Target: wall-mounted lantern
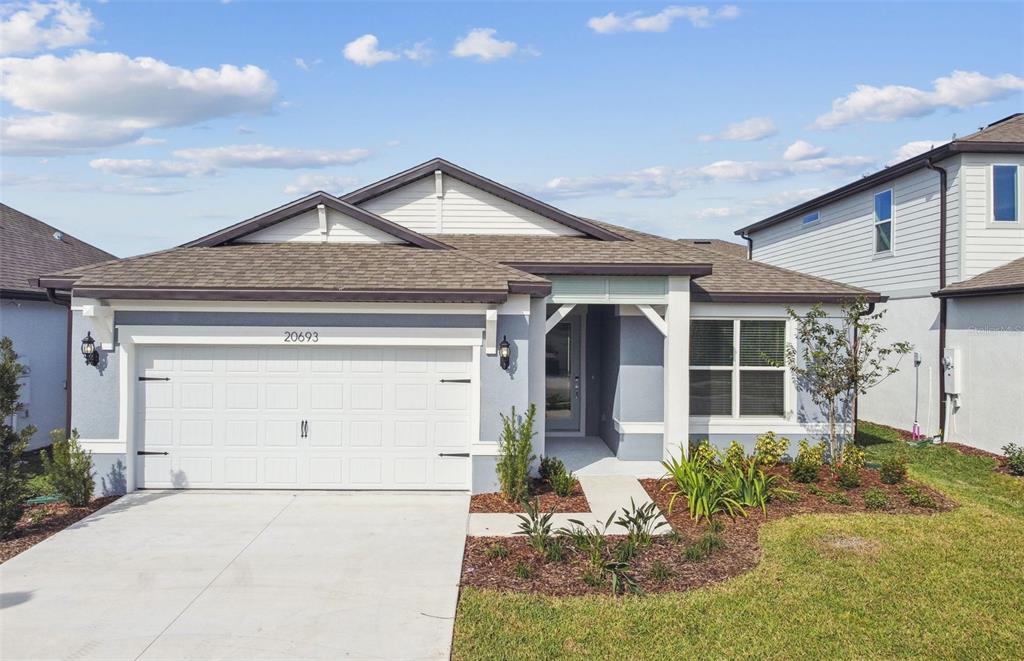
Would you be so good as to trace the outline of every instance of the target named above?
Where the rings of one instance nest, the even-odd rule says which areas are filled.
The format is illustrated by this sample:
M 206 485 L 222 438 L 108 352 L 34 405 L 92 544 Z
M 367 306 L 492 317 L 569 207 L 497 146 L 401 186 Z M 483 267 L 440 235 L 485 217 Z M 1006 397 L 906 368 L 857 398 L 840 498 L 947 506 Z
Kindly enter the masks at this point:
M 498 354 L 501 368 L 507 371 L 509 367 L 511 351 L 509 342 L 507 341 L 507 337 L 504 336 L 498 347 Z
M 95 340 L 91 337 L 91 332 L 87 332 L 87 336 L 81 340 L 81 351 L 87 365 L 94 366 L 98 365 L 99 361 L 99 353 L 96 347 Z

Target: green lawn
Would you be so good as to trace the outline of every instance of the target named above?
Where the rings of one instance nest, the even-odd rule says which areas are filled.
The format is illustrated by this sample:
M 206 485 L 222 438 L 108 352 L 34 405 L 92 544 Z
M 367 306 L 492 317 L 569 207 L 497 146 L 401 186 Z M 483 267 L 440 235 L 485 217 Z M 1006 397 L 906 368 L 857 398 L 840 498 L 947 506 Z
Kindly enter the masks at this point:
M 909 448 L 912 476 L 954 496 L 963 506 L 940 515 L 814 515 L 783 520 L 762 528 L 763 561 L 754 571 L 717 586 L 686 593 L 615 599 L 608 597 L 560 598 L 502 594 L 474 589 L 463 589 L 455 628 L 454 659 L 566 658 L 678 658 L 709 657 L 862 658 L 923 657 L 960 658 L 1023 658 L 1024 649 L 1024 481 L 993 472 L 991 459 L 963 456 L 948 447 Z M 822 551 L 822 539 L 838 535 L 870 539 L 876 552 Z M 900 449 L 880 431 L 877 444 L 867 448 L 871 462 Z

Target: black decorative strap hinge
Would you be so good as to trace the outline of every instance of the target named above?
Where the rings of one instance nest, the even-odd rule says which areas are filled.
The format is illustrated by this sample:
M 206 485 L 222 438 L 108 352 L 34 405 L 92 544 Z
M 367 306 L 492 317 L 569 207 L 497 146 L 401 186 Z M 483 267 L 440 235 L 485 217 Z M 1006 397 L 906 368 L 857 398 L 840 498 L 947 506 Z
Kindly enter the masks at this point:
M 443 383 L 471 383 L 471 379 L 466 378 L 464 379 L 441 379 L 440 382 Z
M 137 378 L 140 381 L 171 381 L 170 377 L 155 377 L 141 376 Z
M 169 453 L 165 451 L 164 452 L 154 451 L 147 451 L 139 450 L 136 455 L 162 455 L 167 456 Z
M 471 455 L 467 452 L 463 453 L 446 453 L 442 452 L 437 455 L 443 457 L 468 457 Z

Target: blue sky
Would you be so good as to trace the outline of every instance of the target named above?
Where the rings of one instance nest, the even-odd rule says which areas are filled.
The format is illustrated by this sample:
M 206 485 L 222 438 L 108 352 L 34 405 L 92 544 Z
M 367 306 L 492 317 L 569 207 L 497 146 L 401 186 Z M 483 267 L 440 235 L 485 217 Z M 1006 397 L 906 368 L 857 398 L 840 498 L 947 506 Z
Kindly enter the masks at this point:
M 523 3 L 237 3 L 6 3 L 0 10 L 3 201 L 121 256 L 167 248 L 321 188 L 338 194 L 439 155 L 576 213 L 677 237 L 731 237 L 734 229 L 937 144 L 1024 109 L 1024 3 L 742 3 L 730 4 L 610 3 Z

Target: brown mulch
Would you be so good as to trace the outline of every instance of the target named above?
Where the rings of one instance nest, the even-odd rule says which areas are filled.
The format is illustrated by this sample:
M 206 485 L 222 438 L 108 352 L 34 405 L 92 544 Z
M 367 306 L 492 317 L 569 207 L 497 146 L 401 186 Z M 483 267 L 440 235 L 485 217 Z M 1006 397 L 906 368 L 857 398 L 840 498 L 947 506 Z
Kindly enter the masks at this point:
M 998 472 L 1016 477 L 1024 477 L 1015 475 L 1011 473 L 1008 467 L 1008 460 L 1006 456 L 990 452 L 970 446 L 954 442 L 947 442 L 942 445 L 950 447 L 965 455 L 994 459 L 997 463 L 995 470 Z
M 820 513 L 880 512 L 896 514 L 928 514 L 954 509 L 956 503 L 935 490 L 910 481 L 897 485 L 882 484 L 876 470 L 864 469 L 861 473 L 861 486 L 853 489 L 842 489 L 827 470 L 822 469 L 822 479 L 815 486 L 825 493 L 842 492 L 851 500 L 851 506 L 829 503 L 824 496 L 810 493 L 811 486 L 787 481 L 778 484 L 800 494 L 800 499 L 794 502 L 776 500 L 769 504 L 766 517 L 760 510 L 748 510 L 748 516 L 735 519 L 720 517 L 723 527 L 720 536 L 726 545 L 701 561 L 686 561 L 682 554 L 684 549 L 707 531 L 707 522 L 696 523 L 689 517 L 684 499 L 678 499 L 672 514 L 665 517 L 678 534 L 677 538 L 657 536 L 651 547 L 641 550 L 630 563 L 630 572 L 645 593 L 681 591 L 716 583 L 749 571 L 760 560 L 759 529 L 765 523 L 793 515 Z M 610 584 L 588 585 L 584 580 L 585 573 L 593 571 L 584 555 L 567 550 L 565 561 L 547 562 L 521 537 L 477 537 L 467 539 L 461 584 L 502 591 L 538 593 L 555 596 L 567 596 L 610 592 Z M 667 480 L 641 480 L 642 485 L 664 514 L 667 510 L 671 491 L 661 489 Z M 899 489 L 909 483 L 936 500 L 937 508 L 931 509 L 911 506 Z M 863 503 L 863 494 L 874 487 L 887 492 L 891 506 L 885 510 L 868 510 Z M 651 574 L 654 563 L 660 563 L 672 572 L 668 578 L 657 581 Z M 504 546 L 510 552 L 506 558 L 489 557 L 488 549 L 497 544 Z M 530 568 L 531 578 L 518 578 L 515 569 L 521 563 Z M 609 537 L 609 548 L 614 548 L 624 537 Z M 771 471 L 788 478 L 788 469 L 778 467 Z
M 546 512 L 553 510 L 560 513 L 584 513 L 592 511 L 580 485 L 577 484 L 572 494 L 567 497 L 557 496 L 547 482 L 537 479 L 532 479 L 530 489 L 531 499 L 535 498 L 539 500 L 539 509 Z M 471 497 L 469 512 L 474 513 L 524 513 L 523 505 L 506 500 L 499 492 L 476 494 Z
M 105 506 L 117 500 L 120 496 L 109 496 L 95 499 L 85 507 L 72 507 L 63 502 L 28 506 L 16 526 L 12 537 L 0 541 L 0 564 L 73 524 Z

